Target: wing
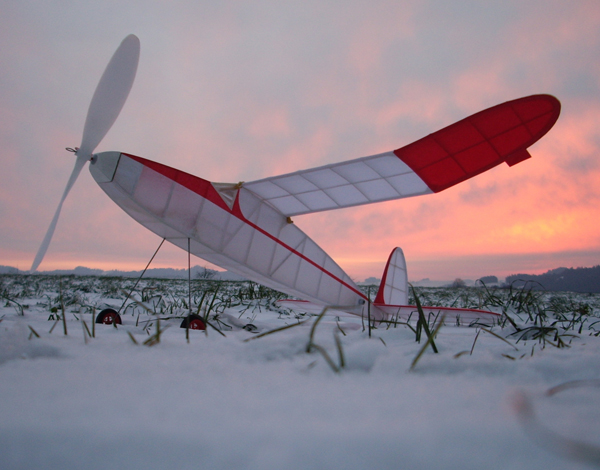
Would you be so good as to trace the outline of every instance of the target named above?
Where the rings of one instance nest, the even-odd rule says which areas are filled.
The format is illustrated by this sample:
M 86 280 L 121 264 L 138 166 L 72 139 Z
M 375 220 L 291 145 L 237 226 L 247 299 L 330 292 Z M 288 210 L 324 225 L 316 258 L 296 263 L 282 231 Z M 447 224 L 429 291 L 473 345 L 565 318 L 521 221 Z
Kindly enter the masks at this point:
M 353 160 L 244 183 L 245 188 L 268 202 L 286 216 L 290 216 L 354 206 L 432 193 L 439 192 L 490 169 L 504 162 L 511 166 L 531 157 L 526 149 L 547 133 L 557 120 L 560 113 L 560 103 L 555 97 L 548 95 L 532 95 L 495 106 L 479 112 L 397 150 Z

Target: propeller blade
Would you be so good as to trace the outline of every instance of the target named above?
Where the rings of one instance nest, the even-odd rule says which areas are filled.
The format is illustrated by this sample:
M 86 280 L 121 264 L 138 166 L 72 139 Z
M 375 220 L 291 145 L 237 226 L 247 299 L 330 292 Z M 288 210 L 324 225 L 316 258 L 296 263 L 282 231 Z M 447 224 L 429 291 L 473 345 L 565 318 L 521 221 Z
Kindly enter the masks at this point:
M 80 147 L 76 152 L 76 162 L 61 199 L 45 236 L 32 264 L 30 271 L 34 272 L 42 261 L 48 248 L 57 224 L 63 204 L 86 162 L 90 159 L 94 150 L 113 125 L 125 103 L 134 81 L 139 61 L 140 43 L 138 38 L 134 35 L 129 35 L 122 42 L 110 60 L 98 84 L 89 106 Z
M 82 142 L 77 152 L 77 156 L 83 156 L 89 159 L 97 146 L 112 126 L 119 114 L 131 90 L 138 66 L 140 47 L 139 39 L 135 35 L 131 34 L 124 39 L 110 60 L 98 84 L 89 107 L 83 133 Z
M 77 157 L 74 167 L 56 211 L 45 236 L 33 262 L 30 272 L 35 272 L 35 271 L 43 259 L 48 248 L 57 224 L 60 213 L 64 202 L 87 160 L 85 157 Z

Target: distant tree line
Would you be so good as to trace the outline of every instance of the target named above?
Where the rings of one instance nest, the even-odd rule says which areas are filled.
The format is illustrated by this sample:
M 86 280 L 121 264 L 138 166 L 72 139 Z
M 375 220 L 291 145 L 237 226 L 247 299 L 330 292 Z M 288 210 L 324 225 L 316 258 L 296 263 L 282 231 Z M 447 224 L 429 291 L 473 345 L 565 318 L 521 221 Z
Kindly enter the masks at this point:
M 567 291 L 585 293 L 600 293 L 600 265 L 588 268 L 557 268 L 540 275 L 522 274 L 509 275 L 506 279 L 506 284 L 516 287 L 523 287 L 526 283 L 528 288 L 541 289 L 552 291 Z

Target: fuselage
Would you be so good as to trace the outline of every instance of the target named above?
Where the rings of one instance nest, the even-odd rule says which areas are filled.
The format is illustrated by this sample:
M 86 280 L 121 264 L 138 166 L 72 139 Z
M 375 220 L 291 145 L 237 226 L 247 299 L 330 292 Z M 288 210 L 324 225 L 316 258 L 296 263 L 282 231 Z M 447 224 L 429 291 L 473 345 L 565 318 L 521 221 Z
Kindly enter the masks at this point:
M 189 243 L 191 253 L 211 263 L 277 290 L 318 304 L 341 306 L 360 315 L 366 303 L 366 298 L 346 273 L 312 240 L 284 215 L 239 184 L 214 183 L 156 162 L 120 152 L 103 152 L 93 156 L 90 166 L 90 172 L 103 191 L 130 216 L 160 237 L 187 251 Z

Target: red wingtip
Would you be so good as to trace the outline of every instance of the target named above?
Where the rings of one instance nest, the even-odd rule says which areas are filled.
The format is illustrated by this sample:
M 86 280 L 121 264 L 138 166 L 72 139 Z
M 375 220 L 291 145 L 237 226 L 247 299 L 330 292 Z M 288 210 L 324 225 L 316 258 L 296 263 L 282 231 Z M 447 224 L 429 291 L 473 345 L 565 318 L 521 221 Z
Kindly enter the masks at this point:
M 439 192 L 494 167 L 505 161 L 512 166 L 530 156 L 526 149 L 546 134 L 552 127 L 559 117 L 561 106 L 559 100 L 550 95 L 533 95 L 500 104 L 477 113 L 425 137 L 393 152 L 404 162 L 435 192 Z

